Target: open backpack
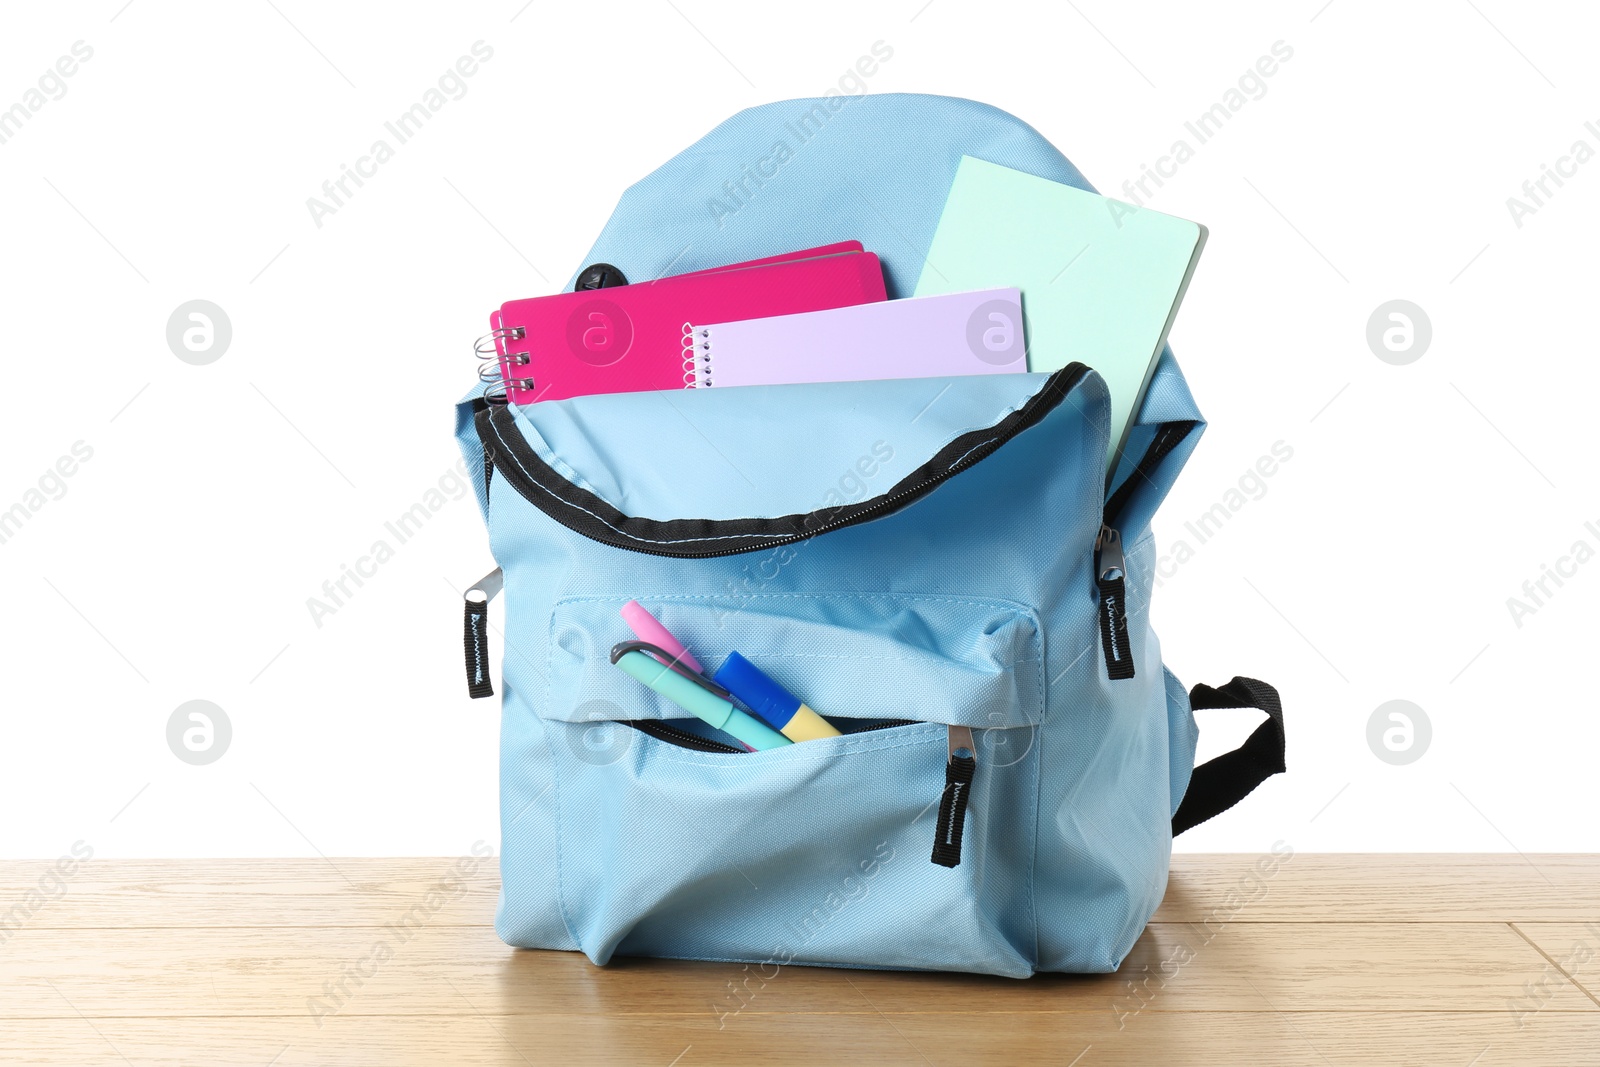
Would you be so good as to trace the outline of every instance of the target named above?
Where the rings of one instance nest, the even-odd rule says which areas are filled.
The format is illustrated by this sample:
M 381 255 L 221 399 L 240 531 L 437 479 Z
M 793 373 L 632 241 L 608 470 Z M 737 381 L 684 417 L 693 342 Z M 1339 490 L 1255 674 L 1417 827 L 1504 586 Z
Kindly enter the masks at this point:
M 597 964 L 617 955 L 994 974 L 1114 971 L 1164 896 L 1173 836 L 1227 809 L 1284 766 L 1283 716 L 1275 690 L 1250 678 L 1186 691 L 1165 667 L 1148 611 L 1156 553 L 1149 523 L 1205 426 L 1170 350 L 1163 353 L 1113 477 L 1105 477 L 1109 414 L 1105 384 L 1087 364 L 1040 373 L 607 394 L 513 406 L 475 389 L 457 406 L 457 426 L 499 567 L 466 599 L 466 671 L 473 696 L 492 695 L 487 603 L 503 588 L 501 780 L 502 884 L 496 931 L 510 945 L 582 951 Z M 1089 190 L 1078 170 L 1031 127 L 985 104 L 926 95 L 865 95 L 779 102 L 740 112 L 628 190 L 587 258 L 638 282 L 850 238 L 879 254 L 891 299 L 913 291 L 957 165 L 964 154 Z M 611 666 L 607 652 L 626 633 L 618 608 L 636 598 L 697 652 L 748 655 L 837 726 L 842 735 L 746 753 Z M 1242 747 L 1195 768 L 1196 708 L 1257 708 L 1267 716 Z

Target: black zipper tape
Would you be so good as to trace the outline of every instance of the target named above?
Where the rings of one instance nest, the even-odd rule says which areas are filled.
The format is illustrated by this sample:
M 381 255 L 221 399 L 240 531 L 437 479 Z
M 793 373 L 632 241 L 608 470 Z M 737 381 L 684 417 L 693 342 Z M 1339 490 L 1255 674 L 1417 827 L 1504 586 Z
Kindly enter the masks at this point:
M 1107 501 L 1103 511 L 1103 525 L 1096 543 L 1094 560 L 1096 585 L 1099 596 L 1099 628 L 1108 677 L 1114 680 L 1133 678 L 1136 674 L 1127 623 L 1126 576 L 1120 533 L 1115 527 L 1140 484 L 1151 482 L 1158 467 L 1200 424 L 1197 420 L 1178 420 L 1162 424 L 1134 469 Z
M 1161 424 L 1150 445 L 1133 470 L 1107 502 L 1103 513 L 1107 523 L 1116 524 L 1140 484 L 1152 481 L 1156 469 L 1166 457 L 1201 424 L 1196 420 L 1179 420 Z
M 660 720 L 622 720 L 623 724 L 632 727 L 649 736 L 675 746 L 696 751 L 735 754 L 744 754 L 747 750 L 703 737 L 671 726 Z
M 594 493 L 572 483 L 549 466 L 523 439 L 512 412 L 504 405 L 482 405 L 473 416 L 480 440 L 502 477 L 535 507 L 565 527 L 600 543 L 645 554 L 678 558 L 709 558 L 735 555 L 784 545 L 889 514 L 919 499 L 950 477 L 975 465 L 1025 430 L 1042 421 L 1089 371 L 1085 365 L 1074 363 L 1053 373 L 1040 389 L 994 426 L 964 433 L 945 445 L 937 454 L 879 497 L 805 513 L 765 518 L 656 520 L 625 514 Z
M 976 768 L 976 748 L 970 728 L 962 726 L 949 726 L 950 754 L 947 761 L 945 786 L 940 799 L 932 858 L 933 863 L 951 868 L 960 865 L 965 816 L 969 804 L 970 790 Z M 745 749 L 706 738 L 670 725 L 661 719 L 620 720 L 624 724 L 665 743 L 693 751 L 722 754 L 748 754 Z M 915 724 L 916 720 L 896 719 L 877 722 L 843 732 L 855 734 Z
M 494 463 L 492 455 L 487 448 L 483 450 L 483 473 L 486 504 L 490 499 L 492 488 L 492 480 L 494 469 Z
M 620 720 L 625 724 L 666 743 L 698 751 L 734 754 L 748 754 L 748 750 L 706 738 L 672 726 L 661 720 L 641 719 L 637 720 Z M 892 719 L 840 730 L 847 735 L 863 733 L 900 726 L 915 725 L 917 720 L 901 719 Z

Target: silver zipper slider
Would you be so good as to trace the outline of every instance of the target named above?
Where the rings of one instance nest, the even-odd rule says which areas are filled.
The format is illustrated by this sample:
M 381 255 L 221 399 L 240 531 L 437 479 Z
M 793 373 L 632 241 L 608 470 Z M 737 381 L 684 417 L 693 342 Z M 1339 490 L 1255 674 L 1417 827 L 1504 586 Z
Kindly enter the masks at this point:
M 947 762 L 962 758 L 970 759 L 976 764 L 976 749 L 972 732 L 970 727 L 963 725 L 951 725 L 948 729 L 948 758 Z
M 1103 524 L 1095 545 L 1097 561 L 1096 579 L 1101 582 L 1115 581 L 1124 577 L 1125 561 L 1120 532 L 1114 528 Z

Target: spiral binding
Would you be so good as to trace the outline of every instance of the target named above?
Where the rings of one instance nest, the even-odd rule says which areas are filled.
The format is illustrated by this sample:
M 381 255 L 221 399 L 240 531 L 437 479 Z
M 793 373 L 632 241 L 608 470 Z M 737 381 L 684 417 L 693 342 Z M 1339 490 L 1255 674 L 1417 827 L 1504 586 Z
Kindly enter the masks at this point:
M 482 397 L 490 403 L 506 403 L 509 399 L 509 388 L 513 385 L 522 389 L 532 389 L 534 378 L 513 378 L 508 381 L 505 374 L 507 365 L 524 366 L 529 363 L 529 354 L 504 352 L 505 342 L 523 339 L 526 335 L 525 327 L 498 327 L 479 337 L 474 343 L 474 354 L 480 362 L 478 380 L 489 384 Z
M 696 331 L 692 324 L 686 323 L 683 326 L 683 340 L 682 344 L 684 388 L 712 387 L 711 350 L 710 332 L 707 327 Z M 693 338 L 697 331 L 701 339 L 698 343 Z

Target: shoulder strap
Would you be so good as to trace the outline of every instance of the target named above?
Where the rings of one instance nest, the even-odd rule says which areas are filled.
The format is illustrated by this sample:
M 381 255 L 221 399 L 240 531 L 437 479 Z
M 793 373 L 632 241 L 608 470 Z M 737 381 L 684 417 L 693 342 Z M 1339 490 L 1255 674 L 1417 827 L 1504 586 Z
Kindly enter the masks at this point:
M 1285 771 L 1285 736 L 1282 709 L 1278 692 L 1271 686 L 1258 680 L 1237 676 L 1219 689 L 1199 683 L 1190 692 L 1190 703 L 1193 710 L 1236 708 L 1260 709 L 1268 717 L 1239 747 L 1195 768 L 1185 795 L 1172 820 L 1172 834 L 1176 836 L 1232 807 L 1269 777 Z

